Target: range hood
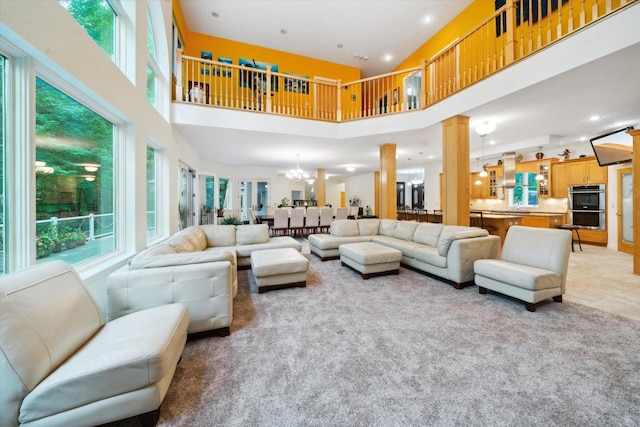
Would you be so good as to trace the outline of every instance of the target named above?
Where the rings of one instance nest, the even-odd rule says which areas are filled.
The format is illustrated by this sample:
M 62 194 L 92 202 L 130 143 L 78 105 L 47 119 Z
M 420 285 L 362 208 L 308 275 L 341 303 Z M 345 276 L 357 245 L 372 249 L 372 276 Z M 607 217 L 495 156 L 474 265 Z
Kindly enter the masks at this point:
M 502 179 L 502 183 L 499 187 L 507 188 L 507 189 L 515 187 L 516 159 L 516 152 L 504 152 L 502 158 L 503 174 Z

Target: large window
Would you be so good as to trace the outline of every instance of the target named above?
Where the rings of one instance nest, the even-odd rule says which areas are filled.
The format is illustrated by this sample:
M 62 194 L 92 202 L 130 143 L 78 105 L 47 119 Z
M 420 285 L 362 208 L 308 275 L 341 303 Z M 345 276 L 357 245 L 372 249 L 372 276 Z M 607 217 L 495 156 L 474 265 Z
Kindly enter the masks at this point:
M 74 18 L 85 30 L 94 41 L 113 59 L 115 56 L 115 37 L 116 15 L 108 0 L 59 0 L 60 4 L 67 9 Z
M 509 206 L 518 208 L 523 207 L 538 207 L 538 181 L 535 180 L 536 173 L 524 173 L 518 172 L 515 176 L 515 188 L 509 190 Z
M 158 108 L 158 76 L 160 73 L 157 62 L 156 36 L 150 9 L 147 9 L 147 61 L 147 98 L 151 104 Z
M 36 257 L 39 261 L 53 255 L 74 264 L 114 251 L 115 247 L 114 220 L 114 143 L 115 125 L 43 80 L 36 78 L 36 141 L 35 187 L 36 209 Z
M 0 161 L 0 275 L 4 274 L 4 243 L 5 235 L 4 230 L 5 226 L 4 221 L 5 192 L 4 179 L 5 141 L 4 133 L 5 125 L 5 75 L 5 64 L 6 58 L 0 55 L 0 156 L 1 154 Z
M 158 208 L 157 190 L 158 164 L 158 152 L 152 146 L 147 146 L 147 154 L 146 158 L 147 166 L 147 212 L 146 216 L 147 220 L 147 236 L 148 238 L 156 236 L 158 233 L 158 220 L 157 216 Z

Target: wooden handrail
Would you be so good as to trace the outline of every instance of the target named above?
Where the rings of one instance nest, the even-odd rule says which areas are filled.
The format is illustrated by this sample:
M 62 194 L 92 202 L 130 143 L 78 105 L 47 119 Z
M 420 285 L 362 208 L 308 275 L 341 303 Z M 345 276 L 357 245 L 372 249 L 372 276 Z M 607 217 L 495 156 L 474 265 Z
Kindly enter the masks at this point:
M 201 104 L 221 108 L 239 109 L 318 120 L 338 122 L 424 109 L 468 87 L 588 26 L 640 0 L 557 0 L 555 10 L 550 0 L 539 0 L 534 10 L 532 2 L 521 0 L 507 0 L 506 4 L 477 26 L 429 59 L 423 59 L 418 66 L 349 82 L 329 81 L 275 71 L 269 66 L 264 70 L 183 55 L 181 49 L 177 49 L 176 58 L 177 63 L 175 101 Z

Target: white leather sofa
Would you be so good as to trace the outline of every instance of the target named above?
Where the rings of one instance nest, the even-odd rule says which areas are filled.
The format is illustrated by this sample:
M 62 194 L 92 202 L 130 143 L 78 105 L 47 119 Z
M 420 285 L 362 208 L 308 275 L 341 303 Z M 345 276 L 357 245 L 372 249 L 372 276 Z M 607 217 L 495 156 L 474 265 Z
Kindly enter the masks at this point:
M 308 237 L 310 250 L 324 261 L 330 259 L 339 259 L 339 248 L 340 244 L 369 241 L 400 250 L 402 254 L 401 264 L 445 280 L 459 289 L 469 284 L 473 284 L 473 262 L 479 259 L 497 258 L 500 252 L 500 237 L 490 235 L 486 230 L 480 228 L 382 219 L 360 219 L 356 220 L 336 220 L 331 223 L 330 234 L 313 234 Z
M 233 299 L 237 292 L 237 267 L 250 267 L 252 251 L 287 247 L 301 250 L 301 244 L 291 237 L 269 237 L 268 224 L 250 225 L 207 225 L 187 227 L 167 240 L 138 253 L 123 267 L 111 274 L 107 280 L 108 308 L 108 319 L 112 320 L 142 309 L 177 302 L 186 304 L 190 312 L 189 334 L 213 330 L 220 336 L 229 335 L 233 314 Z
M 138 415 L 143 425 L 156 425 L 161 404 L 167 392 L 187 339 L 188 311 L 184 304 L 173 304 L 137 312 L 105 324 L 104 316 L 99 306 L 72 267 L 63 261 L 53 261 L 0 278 L 0 426 L 95 426 Z

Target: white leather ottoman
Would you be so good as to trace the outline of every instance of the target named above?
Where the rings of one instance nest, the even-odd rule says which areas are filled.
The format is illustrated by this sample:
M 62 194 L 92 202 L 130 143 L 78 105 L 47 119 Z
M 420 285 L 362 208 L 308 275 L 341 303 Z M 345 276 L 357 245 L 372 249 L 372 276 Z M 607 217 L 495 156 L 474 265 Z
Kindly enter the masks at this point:
M 361 242 L 357 243 L 344 244 L 339 246 L 340 259 L 343 266 L 347 266 L 361 273 L 363 279 L 368 279 L 369 277 L 387 274 L 399 274 L 399 268 L 402 255 L 401 251 L 371 242 Z
M 307 274 L 309 262 L 307 258 L 297 250 L 293 248 L 283 248 L 279 249 L 271 249 L 251 252 L 251 268 L 258 288 L 258 292 L 262 293 L 269 290 L 280 289 L 288 287 L 306 287 Z

